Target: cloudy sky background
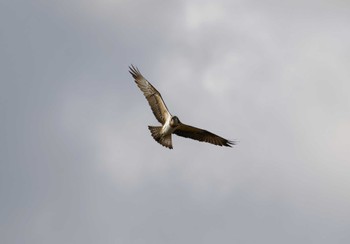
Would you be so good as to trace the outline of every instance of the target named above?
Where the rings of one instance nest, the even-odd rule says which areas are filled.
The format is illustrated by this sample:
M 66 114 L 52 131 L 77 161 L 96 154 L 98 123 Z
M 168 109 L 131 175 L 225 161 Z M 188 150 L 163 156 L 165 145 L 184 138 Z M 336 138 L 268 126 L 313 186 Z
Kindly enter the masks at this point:
M 83 0 L 62 1 L 26 0 L 0 1 L 0 137 L 0 243 L 280 243 L 350 243 L 350 94 L 350 1 L 253 0 L 247 1 L 143 1 Z M 174 151 L 162 147 L 151 138 L 147 125 L 157 125 L 145 99 L 127 71 L 131 63 L 137 66 L 144 75 L 162 94 L 171 112 L 183 121 L 240 142 L 233 148 L 223 148 L 178 137 L 173 138 Z

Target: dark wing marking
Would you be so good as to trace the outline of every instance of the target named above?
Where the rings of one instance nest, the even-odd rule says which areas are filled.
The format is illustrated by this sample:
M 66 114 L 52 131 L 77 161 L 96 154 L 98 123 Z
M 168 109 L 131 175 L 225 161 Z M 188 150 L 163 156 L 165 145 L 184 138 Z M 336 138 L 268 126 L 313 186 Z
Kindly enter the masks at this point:
M 145 79 L 137 68 L 132 65 L 131 65 L 129 73 L 134 77 L 136 83 L 143 93 L 147 100 L 151 108 L 153 113 L 158 121 L 163 124 L 164 124 L 169 117 L 171 117 L 171 115 L 166 106 L 162 98 L 160 93 L 152 86 L 152 84 Z
M 208 131 L 191 126 L 184 124 L 180 124 L 173 133 L 179 136 L 189 138 L 200 141 L 209 143 L 220 146 L 225 146 L 232 147 L 232 145 L 236 145 L 234 141 L 230 141 L 212 133 Z

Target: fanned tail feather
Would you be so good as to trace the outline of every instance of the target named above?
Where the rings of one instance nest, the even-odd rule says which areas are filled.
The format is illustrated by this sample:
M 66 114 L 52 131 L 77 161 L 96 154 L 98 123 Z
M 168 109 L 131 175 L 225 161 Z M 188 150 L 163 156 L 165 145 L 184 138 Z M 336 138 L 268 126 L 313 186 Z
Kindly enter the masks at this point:
M 172 139 L 171 134 L 164 136 L 161 133 L 162 126 L 148 126 L 149 129 L 153 138 L 160 144 L 163 146 L 168 148 L 170 149 L 174 148 L 172 146 Z

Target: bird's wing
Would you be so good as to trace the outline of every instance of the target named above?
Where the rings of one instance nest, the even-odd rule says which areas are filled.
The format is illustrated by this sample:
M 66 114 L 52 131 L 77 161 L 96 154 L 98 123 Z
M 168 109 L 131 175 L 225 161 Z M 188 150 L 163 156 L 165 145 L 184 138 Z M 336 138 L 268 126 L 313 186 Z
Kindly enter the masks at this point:
M 190 138 L 196 140 L 205 142 L 220 146 L 225 146 L 232 147 L 235 143 L 234 141 L 230 141 L 212 133 L 208 131 L 191 126 L 184 124 L 180 124 L 173 133 L 179 136 Z
M 136 83 L 143 93 L 147 100 L 151 108 L 153 113 L 158 121 L 163 124 L 164 124 L 169 117 L 171 117 L 171 115 L 166 106 L 163 100 L 161 95 L 152 84 L 145 79 L 137 68 L 132 65 L 131 65 L 129 73 L 134 77 Z

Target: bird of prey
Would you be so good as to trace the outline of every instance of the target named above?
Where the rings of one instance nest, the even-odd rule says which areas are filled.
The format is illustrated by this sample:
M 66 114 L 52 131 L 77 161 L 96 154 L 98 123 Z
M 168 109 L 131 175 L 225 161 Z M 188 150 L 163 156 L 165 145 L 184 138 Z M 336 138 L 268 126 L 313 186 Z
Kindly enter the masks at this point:
M 145 79 L 140 72 L 137 67 L 131 66 L 129 72 L 133 77 L 137 85 L 143 93 L 147 100 L 150 106 L 152 111 L 156 118 L 163 126 L 148 126 L 152 136 L 155 140 L 163 146 L 172 149 L 172 134 L 192 139 L 209 143 L 220 146 L 224 146 L 231 147 L 235 144 L 235 142 L 223 138 L 208 131 L 188 125 L 181 123 L 177 116 L 172 116 L 163 100 L 161 95 L 152 84 Z

